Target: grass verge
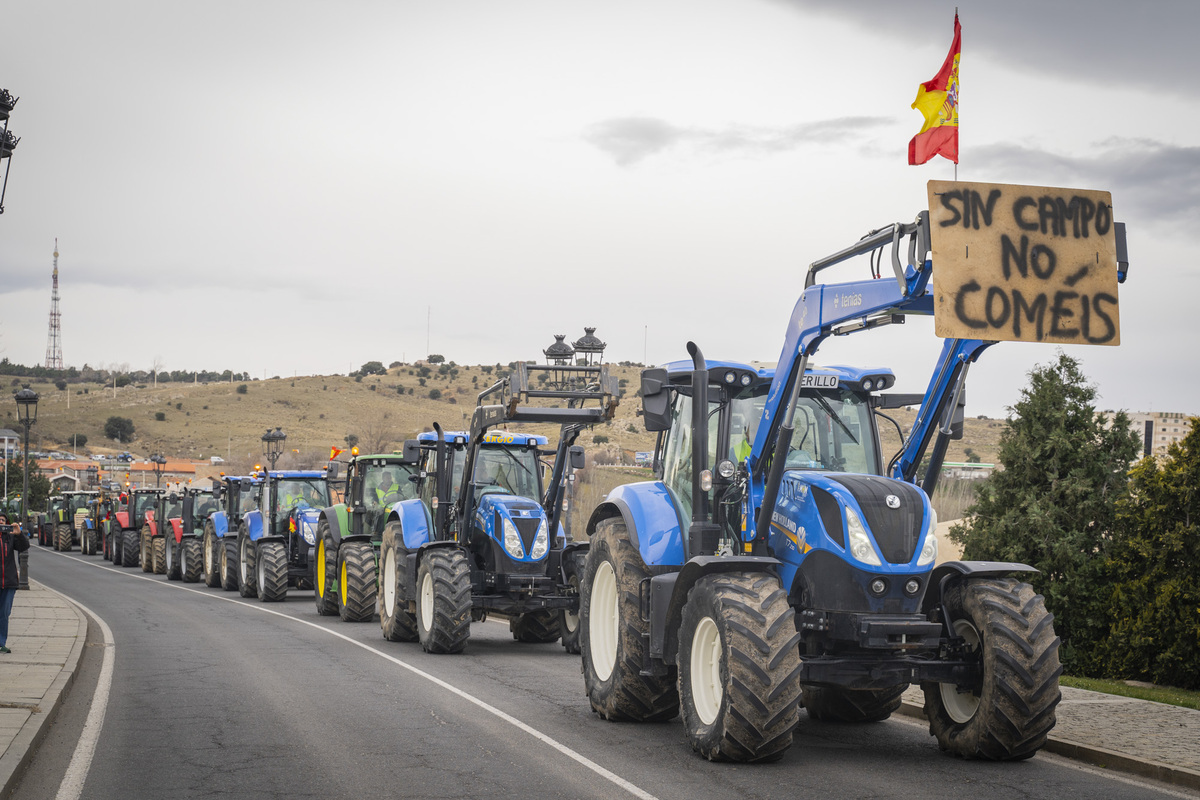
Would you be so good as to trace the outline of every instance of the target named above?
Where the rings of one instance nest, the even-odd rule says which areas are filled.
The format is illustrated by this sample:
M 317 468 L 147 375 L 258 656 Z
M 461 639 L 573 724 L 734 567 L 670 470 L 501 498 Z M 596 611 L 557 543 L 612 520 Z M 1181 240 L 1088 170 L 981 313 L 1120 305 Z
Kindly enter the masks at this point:
M 1157 686 L 1148 687 L 1129 685 L 1125 681 L 1061 676 L 1060 685 L 1076 688 L 1145 700 L 1200 710 L 1200 692 Z

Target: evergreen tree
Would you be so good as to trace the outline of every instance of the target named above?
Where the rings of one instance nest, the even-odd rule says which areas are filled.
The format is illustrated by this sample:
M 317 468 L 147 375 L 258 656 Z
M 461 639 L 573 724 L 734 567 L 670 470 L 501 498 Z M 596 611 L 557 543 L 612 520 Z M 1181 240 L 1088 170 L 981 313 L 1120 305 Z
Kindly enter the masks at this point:
M 1118 505 L 1117 537 L 1110 549 L 1108 576 L 1112 587 L 1108 602 L 1113 615 L 1112 627 L 1097 655 L 1096 669 L 1109 677 L 1140 679 L 1187 689 L 1200 689 L 1200 573 L 1196 570 L 1200 562 L 1200 420 L 1193 420 L 1191 430 L 1181 443 L 1172 444 L 1161 463 L 1152 458 L 1143 459 L 1131 472 L 1129 497 Z
M 1110 421 L 1094 410 L 1095 388 L 1087 383 L 1078 361 L 1059 351 L 1056 361 L 1033 369 L 1001 437 L 999 458 L 1002 468 L 978 485 L 975 503 L 966 512 L 967 526 L 955 526 L 950 537 L 964 545 L 964 559 L 1022 562 L 1041 571 L 1026 578 L 1046 599 L 1046 604 L 1055 617 L 1055 629 L 1063 641 L 1062 662 L 1075 669 L 1108 630 L 1103 585 L 1104 557 L 1114 526 L 1116 501 L 1125 495 L 1128 468 L 1138 449 L 1138 440 L 1122 411 Z

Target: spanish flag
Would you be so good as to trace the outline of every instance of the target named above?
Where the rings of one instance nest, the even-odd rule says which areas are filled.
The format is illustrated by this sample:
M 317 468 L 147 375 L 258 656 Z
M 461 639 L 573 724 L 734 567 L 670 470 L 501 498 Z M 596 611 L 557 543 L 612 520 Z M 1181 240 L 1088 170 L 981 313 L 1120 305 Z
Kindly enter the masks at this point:
M 961 43 L 961 26 L 956 12 L 954 23 L 954 35 L 950 50 L 939 72 L 929 81 L 920 84 L 916 98 L 910 107 L 920 110 L 926 119 L 919 133 L 910 141 L 908 159 L 910 165 L 924 164 L 937 154 L 958 164 L 958 142 L 959 66 Z
M 344 451 L 335 447 L 331 446 L 330 456 L 328 460 L 332 461 L 333 460 Z

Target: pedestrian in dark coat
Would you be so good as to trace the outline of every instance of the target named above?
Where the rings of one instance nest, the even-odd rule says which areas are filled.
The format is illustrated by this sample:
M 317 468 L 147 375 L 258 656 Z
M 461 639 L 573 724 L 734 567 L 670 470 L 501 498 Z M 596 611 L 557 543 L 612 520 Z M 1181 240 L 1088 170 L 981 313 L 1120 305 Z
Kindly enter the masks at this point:
M 6 516 L 0 515 L 0 654 L 6 654 L 11 652 L 7 645 L 9 618 L 16 592 L 19 586 L 19 579 L 17 553 L 26 551 L 29 547 L 28 539 L 16 526 L 8 525 Z

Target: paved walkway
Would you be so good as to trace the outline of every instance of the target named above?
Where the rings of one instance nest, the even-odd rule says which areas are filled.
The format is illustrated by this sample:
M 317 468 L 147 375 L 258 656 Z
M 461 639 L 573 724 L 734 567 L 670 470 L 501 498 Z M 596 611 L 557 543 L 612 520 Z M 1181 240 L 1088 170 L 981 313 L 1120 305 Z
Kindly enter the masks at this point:
M 10 622 L 9 646 L 15 652 L 0 656 L 0 798 L 9 797 L 17 778 L 50 725 L 66 690 L 73 682 L 86 639 L 87 622 L 83 613 L 57 593 L 31 580 L 31 590 L 18 592 Z M 1089 763 L 1200 790 L 1200 711 L 1063 687 L 1057 723 L 1046 750 Z M 903 714 L 923 718 L 920 690 L 914 687 L 906 693 Z

